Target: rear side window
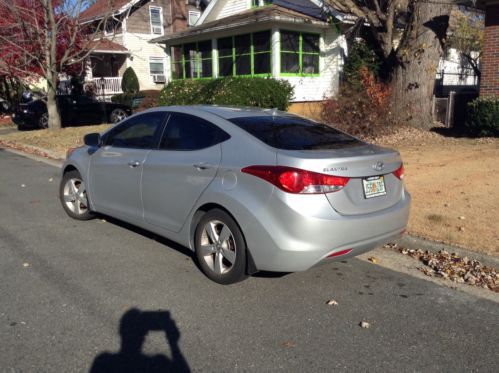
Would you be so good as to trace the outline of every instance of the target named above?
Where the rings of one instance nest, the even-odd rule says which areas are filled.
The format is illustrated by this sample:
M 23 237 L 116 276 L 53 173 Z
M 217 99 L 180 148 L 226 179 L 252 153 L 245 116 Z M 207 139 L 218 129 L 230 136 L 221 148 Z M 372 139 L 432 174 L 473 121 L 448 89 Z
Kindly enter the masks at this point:
M 229 119 L 236 125 L 268 145 L 278 149 L 289 150 L 330 150 L 356 146 L 364 144 L 355 138 L 326 125 L 317 123 L 306 119 L 292 116 L 256 116 L 254 117 L 241 117 Z
M 125 121 L 107 133 L 103 141 L 105 145 L 124 148 L 148 149 L 152 149 L 156 148 L 159 141 L 159 137 L 161 132 L 166 115 L 166 112 L 155 112 L 151 113 L 147 113 L 136 116 Z
M 165 150 L 190 151 L 207 148 L 222 142 L 230 138 L 230 136 L 216 125 L 196 116 L 182 113 L 172 113 L 169 119 L 160 144 L 160 149 Z

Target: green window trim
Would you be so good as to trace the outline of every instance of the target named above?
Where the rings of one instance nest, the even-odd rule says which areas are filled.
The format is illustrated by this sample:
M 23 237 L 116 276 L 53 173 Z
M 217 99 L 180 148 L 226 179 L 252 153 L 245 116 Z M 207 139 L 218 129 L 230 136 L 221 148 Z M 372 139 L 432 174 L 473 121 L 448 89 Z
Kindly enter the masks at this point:
M 294 31 L 288 30 L 280 30 L 280 37 L 281 41 L 280 44 L 280 76 L 289 76 L 320 77 L 320 34 L 311 33 Z M 293 50 L 288 50 L 282 49 L 282 33 L 293 34 L 298 35 L 298 51 Z M 293 55 L 298 56 L 298 72 L 286 72 L 284 66 L 283 62 L 286 55 Z M 307 73 L 304 69 L 304 57 L 308 56 L 317 57 L 317 73 Z M 317 51 L 304 51 L 303 45 L 304 41 L 304 37 L 317 37 Z M 315 71 L 315 67 L 313 64 L 312 67 Z
M 272 76 L 272 34 L 270 30 L 267 30 L 250 33 L 231 36 L 217 39 L 220 47 L 221 40 L 226 40 L 230 38 L 231 42 L 231 54 L 226 54 L 221 56 L 218 52 L 218 76 L 221 77 L 231 76 L 238 77 L 267 77 Z M 255 34 L 259 34 L 261 33 L 268 33 L 268 37 L 269 45 L 268 49 L 255 51 Z M 268 54 L 268 72 L 260 73 L 255 73 L 255 57 L 263 56 Z M 249 57 L 250 63 L 250 70 L 249 74 L 242 74 L 237 72 L 237 66 L 238 58 L 243 57 Z M 249 35 L 250 43 L 248 51 L 240 53 L 237 52 L 236 41 L 236 37 L 244 37 Z M 221 60 L 224 61 L 230 60 L 231 64 L 231 74 L 221 74 L 221 67 L 222 65 Z
M 212 79 L 214 71 L 213 60 L 213 50 L 211 46 L 211 40 L 205 40 L 201 41 L 171 46 L 171 76 L 172 80 L 193 79 Z M 203 43 L 207 43 L 210 42 L 210 52 L 209 57 L 202 57 L 202 53 L 200 51 L 199 45 Z M 195 54 L 194 58 L 186 59 L 185 52 L 185 47 L 189 45 L 195 45 Z M 211 76 L 202 76 L 203 70 L 202 66 L 204 61 L 211 61 Z M 182 72 L 182 77 L 175 77 L 174 74 L 176 64 L 181 64 Z M 188 76 L 187 71 L 187 66 L 191 66 L 191 63 L 194 63 L 194 71 L 196 75 L 195 77 Z M 175 57 L 174 48 L 179 48 L 181 53 L 181 59 L 176 59 Z

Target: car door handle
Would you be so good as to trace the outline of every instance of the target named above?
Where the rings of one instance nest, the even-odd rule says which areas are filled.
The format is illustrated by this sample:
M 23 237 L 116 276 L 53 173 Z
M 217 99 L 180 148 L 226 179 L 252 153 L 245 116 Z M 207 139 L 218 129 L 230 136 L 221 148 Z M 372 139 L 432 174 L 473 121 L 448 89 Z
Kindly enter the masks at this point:
M 128 162 L 128 166 L 131 168 L 134 168 L 139 166 L 140 164 L 140 162 L 136 160 Z
M 193 164 L 193 168 L 194 167 L 198 170 L 204 170 L 209 169 L 212 167 L 208 164 L 203 162 L 204 163 L 197 163 Z

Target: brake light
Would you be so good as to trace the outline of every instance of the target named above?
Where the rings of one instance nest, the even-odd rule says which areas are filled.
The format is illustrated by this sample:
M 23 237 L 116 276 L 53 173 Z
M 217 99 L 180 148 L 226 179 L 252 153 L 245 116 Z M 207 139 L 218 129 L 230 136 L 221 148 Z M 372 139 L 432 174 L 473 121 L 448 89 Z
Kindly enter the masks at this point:
M 404 176 L 404 167 L 402 163 L 401 166 L 396 170 L 393 173 L 398 179 L 403 180 Z
M 285 192 L 299 194 L 318 194 L 335 192 L 340 190 L 347 185 L 349 178 L 345 177 L 322 174 L 295 168 L 280 166 L 266 166 L 257 165 L 245 167 L 240 171 L 258 177 L 271 183 Z

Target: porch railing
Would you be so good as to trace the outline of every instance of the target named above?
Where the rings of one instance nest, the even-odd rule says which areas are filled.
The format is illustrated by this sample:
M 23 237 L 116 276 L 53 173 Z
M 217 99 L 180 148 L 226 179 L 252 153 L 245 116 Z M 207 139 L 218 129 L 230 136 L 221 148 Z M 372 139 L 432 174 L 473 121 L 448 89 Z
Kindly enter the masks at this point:
M 98 98 L 103 97 L 107 98 L 113 95 L 123 93 L 121 87 L 122 77 L 96 77 L 89 80 L 95 83 L 96 89 L 96 95 Z

